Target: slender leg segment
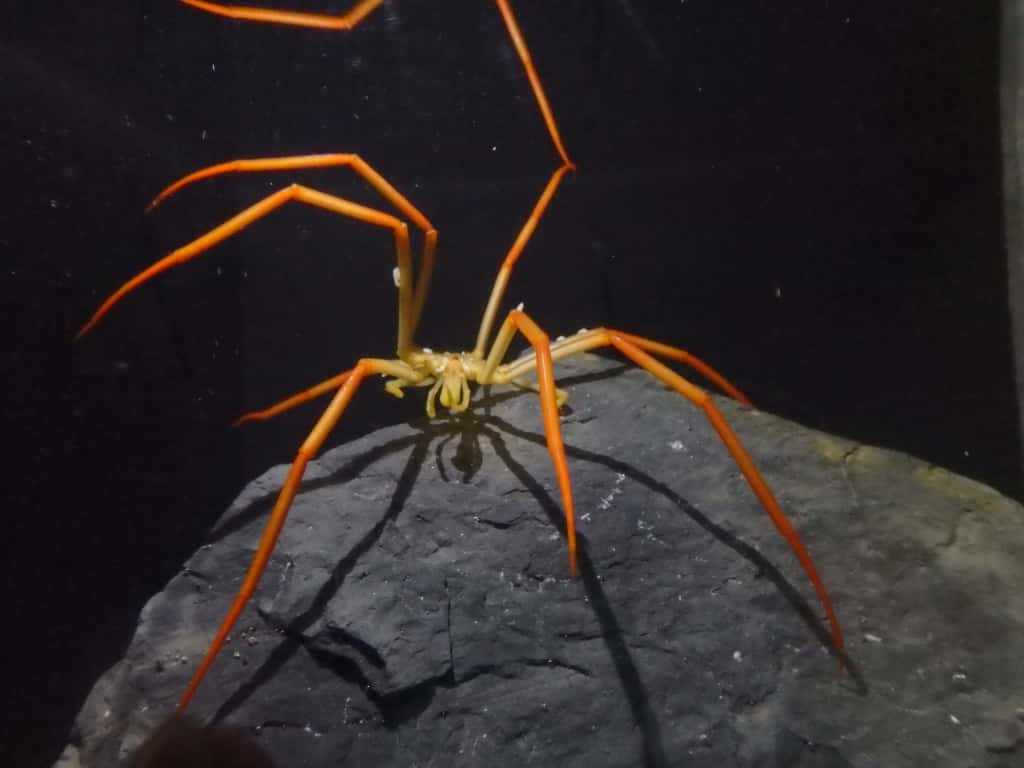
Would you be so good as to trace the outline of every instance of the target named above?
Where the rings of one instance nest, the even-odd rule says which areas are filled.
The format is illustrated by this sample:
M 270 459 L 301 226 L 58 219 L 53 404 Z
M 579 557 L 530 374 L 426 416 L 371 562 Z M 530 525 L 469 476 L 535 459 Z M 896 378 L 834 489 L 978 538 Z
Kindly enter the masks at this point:
M 201 169 L 186 176 L 164 189 L 147 207 L 147 212 L 189 184 L 228 173 L 270 171 L 347 166 L 352 169 L 424 232 L 423 250 L 418 277 L 413 291 L 414 278 L 411 260 L 402 258 L 402 248 L 399 244 L 397 281 L 399 285 L 399 314 L 406 322 L 400 322 L 398 347 L 401 351 L 409 345 L 422 313 L 435 260 L 438 234 L 430 221 L 381 175 L 357 155 L 348 153 L 323 154 L 234 160 Z M 203 236 L 182 247 L 133 278 L 107 299 L 86 325 L 76 334 L 76 339 L 87 332 L 127 293 L 162 272 L 199 254 L 248 226 L 288 200 L 293 199 L 319 206 L 343 215 L 394 229 L 398 238 L 402 237 L 398 230 L 405 225 L 382 212 L 298 185 L 293 185 L 260 201 Z
M 649 372 L 692 402 L 702 408 L 744 475 L 752 489 L 781 535 L 787 540 L 810 580 L 825 610 L 832 634 L 835 649 L 840 652 L 843 647 L 842 633 L 830 599 L 814 564 L 791 522 L 783 512 L 767 484 L 735 434 L 707 393 L 658 361 L 634 343 L 616 332 L 609 332 L 608 341 L 633 362 Z
M 234 426 L 253 420 L 267 420 L 295 407 L 336 389 L 346 382 L 353 371 L 349 370 L 325 380 L 278 403 L 260 411 L 246 413 L 234 422 Z M 425 381 L 425 376 L 401 360 L 391 360 L 373 359 L 378 372 L 394 377 L 402 386 L 417 385 Z
M 287 202 L 293 200 L 320 207 L 333 212 L 392 230 L 394 234 L 399 275 L 399 312 L 398 349 L 400 358 L 412 346 L 412 325 L 413 297 L 411 279 L 402 281 L 401 276 L 411 275 L 411 250 L 408 227 L 405 223 L 386 213 L 300 185 L 292 185 L 268 196 L 200 237 L 181 247 L 129 280 L 110 296 L 76 335 L 76 340 L 94 327 L 118 301 L 134 289 L 167 270 L 192 259 L 233 235 Z
M 261 538 L 255 555 L 246 576 L 203 661 L 195 673 L 178 706 L 179 711 L 185 708 L 219 651 L 262 577 L 301 481 L 308 461 L 318 452 L 327 436 L 339 420 L 365 376 L 377 373 L 395 373 L 395 361 L 364 359 L 343 375 L 344 382 L 300 448 L 281 490 Z
M 343 385 L 352 373 L 351 369 L 321 382 L 274 405 L 262 410 L 244 414 L 235 421 L 233 426 L 237 426 L 248 421 L 257 420 L 267 420 L 295 407 L 336 389 Z
M 500 268 L 487 303 L 479 329 L 473 353 L 478 357 L 482 357 L 490 336 L 492 326 L 515 264 L 536 228 L 564 175 L 573 168 L 565 165 L 554 172 L 502 264 Z
M 201 180 L 231 173 L 239 173 L 322 168 L 348 166 L 384 197 L 403 215 L 424 232 L 423 250 L 413 299 L 410 334 L 414 334 L 421 316 L 435 261 L 438 233 L 426 216 L 377 171 L 356 154 L 348 153 L 325 153 L 320 154 L 263 158 L 240 159 L 222 163 L 195 171 L 172 184 L 159 193 L 146 210 L 151 210 L 184 187 Z M 400 274 L 398 280 L 413 284 L 413 274 Z
M 550 350 L 551 359 L 556 360 L 599 347 L 613 346 L 636 365 L 646 370 L 703 410 L 747 480 L 749 485 L 776 527 L 789 544 L 812 584 L 825 610 L 836 651 L 843 648 L 842 634 L 831 601 L 815 566 L 800 538 L 740 441 L 708 394 L 651 356 L 648 351 L 682 362 L 694 368 L 739 401 L 749 404 L 749 400 L 714 369 L 683 350 L 617 330 L 597 328 L 556 343 Z M 481 383 L 508 383 L 536 368 L 539 381 L 542 377 L 540 354 L 535 358 L 525 357 L 499 368 L 497 364 L 507 349 L 513 335 L 507 331 L 505 323 L 487 359 Z M 575 541 L 570 541 L 570 551 L 575 552 Z M 555 458 L 556 465 L 565 458 Z M 541 392 L 542 404 L 546 396 Z M 545 429 L 549 421 L 545 415 Z
M 552 358 L 548 336 L 521 310 L 516 309 L 510 313 L 501 327 L 479 380 L 481 384 L 488 384 L 498 361 L 504 354 L 517 331 L 524 335 L 536 351 L 533 360 L 538 379 L 538 387 L 547 446 L 553 461 L 564 507 L 571 577 L 575 579 L 578 573 L 574 509 L 569 476 L 558 412 L 558 401 L 552 363 Z
M 500 268 L 482 317 L 473 354 L 479 357 L 483 356 L 500 303 L 504 295 L 513 267 L 530 239 L 564 175 L 576 168 L 565 149 L 550 106 L 517 21 L 507 0 L 496 0 L 511 39 L 522 62 L 553 144 L 562 161 L 562 166 L 555 171 L 513 244 Z
M 701 359 L 683 349 L 616 330 L 615 333 L 642 349 L 679 362 L 695 370 L 723 392 L 734 399 L 750 407 L 754 407 L 750 399 L 720 373 Z M 555 361 L 589 350 L 610 345 L 607 340 L 608 328 L 595 328 L 560 340 L 551 345 L 552 356 Z M 533 370 L 534 360 L 529 357 L 524 357 L 500 367 L 501 371 L 495 381 L 508 382 L 522 376 Z
M 324 153 L 319 154 L 233 160 L 204 168 L 189 174 L 165 188 L 147 207 L 148 212 L 184 187 L 201 180 L 231 173 L 244 173 L 348 166 L 390 202 L 405 216 L 426 232 L 434 229 L 430 222 L 416 207 L 379 173 L 358 155 L 350 153 Z
M 348 12 L 340 15 L 333 15 L 286 11 L 254 7 L 230 5 L 207 2 L 203 0 L 181 0 L 183 3 L 216 15 L 234 19 L 266 22 L 286 25 L 338 30 L 347 30 L 353 28 L 381 4 L 382 0 L 362 0 L 354 5 Z
M 332 30 L 351 30 L 374 11 L 383 0 L 360 0 L 347 12 L 337 15 L 287 11 L 275 9 L 207 2 L 203 0 L 180 0 L 185 4 L 219 16 L 235 19 Z M 563 145 L 554 117 L 528 49 L 508 0 L 495 0 L 514 46 L 522 62 L 547 128 L 564 165 L 574 167 Z

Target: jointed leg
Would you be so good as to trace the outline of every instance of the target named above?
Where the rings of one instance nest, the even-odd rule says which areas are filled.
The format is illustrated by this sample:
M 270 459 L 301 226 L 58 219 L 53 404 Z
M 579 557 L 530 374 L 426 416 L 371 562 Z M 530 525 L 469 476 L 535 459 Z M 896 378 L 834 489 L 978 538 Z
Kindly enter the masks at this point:
M 781 509 L 770 489 L 730 426 L 707 393 L 658 361 L 624 336 L 613 331 L 609 331 L 608 341 L 637 365 L 643 368 L 695 404 L 701 407 L 745 476 L 754 493 L 783 537 L 787 540 L 808 576 L 824 607 L 832 633 L 835 650 L 841 650 L 843 646 L 841 631 L 830 600 L 815 566 L 792 524 Z
M 180 0 L 186 4 L 217 15 L 235 19 L 259 21 L 288 25 L 341 30 L 352 29 L 378 6 L 383 0 L 361 0 L 349 11 L 339 16 L 323 14 L 284 11 L 265 8 L 229 5 L 207 2 L 203 0 Z
M 500 268 L 484 311 L 473 353 L 478 357 L 483 356 L 497 312 L 515 264 L 533 233 L 563 177 L 574 166 L 564 165 L 554 172 L 513 244 Z
M 397 263 L 400 275 L 411 275 L 411 254 L 408 227 L 405 223 L 386 213 L 299 185 L 292 185 L 268 196 L 202 236 L 181 247 L 129 280 L 110 296 L 76 335 L 77 339 L 87 332 L 123 297 L 137 287 L 172 267 L 190 260 L 291 200 L 302 202 L 369 223 L 391 229 L 395 235 Z M 399 303 L 398 354 L 402 357 L 412 345 L 411 323 L 413 308 L 411 281 L 399 279 Z
M 253 420 L 265 420 L 275 417 L 281 413 L 336 389 L 346 382 L 353 370 L 349 370 L 325 380 L 274 405 L 260 411 L 246 413 L 234 422 L 234 426 Z M 401 395 L 401 387 L 411 385 L 422 385 L 425 377 L 407 364 L 400 360 L 391 360 L 373 359 L 377 372 L 394 377 L 385 387 L 393 394 Z
M 563 164 L 554 173 L 503 262 L 483 314 L 474 351 L 477 356 L 483 355 L 513 267 L 525 247 L 563 176 L 575 168 L 566 151 L 551 108 L 521 31 L 508 0 L 495 0 L 511 40 L 521 61 L 553 144 Z M 181 0 L 187 4 L 219 16 L 287 25 L 343 30 L 352 29 L 379 5 L 382 0 L 361 0 L 347 12 L 339 16 L 214 3 L 203 0 Z M 433 262 L 433 251 L 428 259 L 425 252 L 424 265 L 411 312 L 411 332 L 417 327 L 425 298 L 427 283 Z M 163 193 L 154 203 L 196 178 L 242 169 L 229 163 L 199 172 L 178 182 Z M 269 158 L 266 163 L 277 161 Z M 401 273 L 400 280 L 407 277 Z M 297 165 L 290 167 L 310 167 Z
M 573 502 L 564 445 L 562 440 L 552 362 L 552 357 L 548 337 L 522 310 L 511 311 L 498 333 L 482 374 L 478 379 L 480 384 L 488 384 L 499 360 L 503 356 L 516 332 L 521 332 L 535 349 L 534 364 L 537 372 L 539 393 L 547 446 L 553 461 L 560 488 L 566 520 L 566 533 L 568 546 L 571 578 L 577 578 L 577 548 Z
M 562 160 L 564 166 L 575 168 L 564 147 L 551 109 L 543 89 L 540 79 L 532 62 L 532 58 L 510 6 L 507 0 L 496 0 L 499 9 L 511 38 L 526 72 L 537 102 L 554 145 Z
M 147 212 L 186 186 L 198 181 L 230 173 L 238 173 L 322 168 L 348 166 L 383 196 L 400 212 L 424 232 L 423 252 L 416 280 L 410 315 L 410 336 L 415 334 L 425 301 L 435 260 L 438 233 L 429 220 L 404 196 L 379 173 L 355 153 L 324 153 L 319 154 L 262 158 L 238 159 L 203 168 L 184 177 L 165 188 L 147 207 Z M 398 273 L 398 281 L 414 285 L 411 269 L 409 274 Z
M 679 362 L 692 368 L 730 397 L 746 405 L 754 407 L 749 398 L 717 371 L 701 359 L 682 349 L 616 330 L 617 335 L 643 349 Z M 611 345 L 608 339 L 609 330 L 604 328 L 595 328 L 557 341 L 551 345 L 552 356 L 555 361 L 589 350 Z M 533 357 L 523 357 L 508 364 L 501 366 L 497 381 L 511 381 L 533 370 L 534 362 Z
M 349 30 L 353 28 L 377 8 L 383 0 L 360 0 L 348 11 L 340 15 L 333 15 L 214 3 L 203 0 L 180 0 L 186 4 L 213 14 L 234 19 L 265 22 L 286 25 L 338 30 Z M 572 166 L 564 147 L 551 109 L 531 57 L 508 0 L 495 0 L 514 46 L 522 62 L 544 120 L 556 149 L 566 166 Z
M 835 648 L 840 651 L 843 646 L 841 630 L 830 600 L 815 566 L 792 524 L 783 512 L 767 484 L 735 434 L 708 394 L 657 360 L 644 350 L 649 350 L 683 362 L 695 368 L 737 399 L 749 403 L 744 396 L 709 366 L 683 350 L 612 329 L 598 328 L 558 342 L 550 347 L 550 359 L 558 360 L 583 351 L 605 346 L 613 346 L 634 363 L 652 374 L 702 409 L 741 470 L 754 493 L 778 530 L 790 545 L 810 580 L 825 610 L 831 630 Z M 539 353 L 536 360 L 525 357 L 499 368 L 497 364 L 504 355 L 513 336 L 504 329 L 510 324 L 506 321 L 488 357 L 482 383 L 504 383 L 519 377 L 536 367 L 541 379 L 541 365 Z
M 336 389 L 345 383 L 352 373 L 351 369 L 328 379 L 269 407 L 260 411 L 245 413 L 234 422 L 234 426 L 253 420 L 266 420 L 274 417 L 290 409 Z
M 550 106 L 515 17 L 507 0 L 496 0 L 511 39 L 523 64 L 552 141 L 562 161 L 562 166 L 555 171 L 513 244 L 500 268 L 484 311 L 473 353 L 481 358 L 487 346 L 492 327 L 514 266 L 533 233 L 563 176 L 570 170 L 575 170 L 576 166 L 569 158 L 563 144 Z
M 280 492 L 246 576 L 203 661 L 197 670 L 178 705 L 179 712 L 186 707 L 203 677 L 218 653 L 246 604 L 251 597 L 266 567 L 301 481 L 307 463 L 318 451 L 329 433 L 342 415 L 365 376 L 376 373 L 394 374 L 401 364 L 394 361 L 371 359 L 364 359 L 343 375 L 345 381 L 300 448 Z

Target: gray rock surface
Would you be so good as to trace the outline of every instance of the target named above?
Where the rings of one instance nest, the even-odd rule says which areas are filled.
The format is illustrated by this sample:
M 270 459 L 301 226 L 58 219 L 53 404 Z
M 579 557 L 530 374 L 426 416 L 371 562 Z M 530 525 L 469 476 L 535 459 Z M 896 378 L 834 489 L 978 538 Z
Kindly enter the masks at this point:
M 561 509 L 535 394 L 498 388 L 478 395 L 467 417 L 384 429 L 322 455 L 310 469 L 257 594 L 189 707 L 192 715 L 247 729 L 282 766 L 781 766 L 1007 766 L 1024 764 L 1024 563 L 1024 509 L 989 488 L 898 453 L 852 443 L 716 398 L 799 531 L 821 573 L 847 637 L 848 665 L 839 675 L 819 603 L 789 547 L 776 531 L 702 413 L 646 374 L 588 355 L 560 366 L 560 383 L 572 393 L 562 421 L 582 538 L 582 578 L 569 580 Z M 287 467 L 275 467 L 247 486 L 179 576 L 146 605 L 126 657 L 99 680 L 84 706 L 59 766 L 112 766 L 125 759 L 174 708 L 240 583 Z

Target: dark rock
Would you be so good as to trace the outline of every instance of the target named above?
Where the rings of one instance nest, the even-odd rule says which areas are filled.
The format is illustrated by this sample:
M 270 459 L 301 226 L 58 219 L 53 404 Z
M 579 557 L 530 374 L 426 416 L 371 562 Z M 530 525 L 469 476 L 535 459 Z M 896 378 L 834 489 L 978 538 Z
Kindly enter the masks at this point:
M 780 537 L 702 413 L 646 374 L 585 355 L 560 367 L 560 383 L 572 393 L 562 421 L 577 507 L 582 577 L 569 580 L 563 517 L 535 394 L 518 390 L 478 393 L 476 408 L 466 417 L 385 429 L 326 453 L 311 465 L 261 585 L 189 708 L 190 714 L 248 730 L 282 768 L 305 766 L 461 765 L 628 766 L 723 765 L 768 766 L 1011 766 L 1024 762 L 1024 633 L 1024 510 L 986 487 L 906 456 L 815 432 L 719 398 L 715 399 L 780 499 L 821 572 L 847 636 L 847 668 L 839 674 L 817 598 L 786 542 Z M 127 656 L 98 682 L 79 716 L 60 766 L 112 766 L 126 759 L 173 710 L 235 594 L 287 467 L 275 467 L 246 487 L 180 575 L 146 605 Z

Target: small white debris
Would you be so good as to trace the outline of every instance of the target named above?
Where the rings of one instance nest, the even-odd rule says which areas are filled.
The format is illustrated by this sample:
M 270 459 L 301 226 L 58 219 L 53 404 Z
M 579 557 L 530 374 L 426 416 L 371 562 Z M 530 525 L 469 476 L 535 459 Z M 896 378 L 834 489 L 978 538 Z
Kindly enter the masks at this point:
M 613 500 L 618 495 L 622 493 L 622 489 L 619 487 L 625 479 L 625 475 L 621 473 L 617 473 L 616 478 L 615 485 L 608 494 L 601 499 L 598 504 L 599 509 L 606 510 L 610 508 Z
M 395 287 L 400 287 L 401 278 L 400 275 L 400 269 L 397 267 L 395 267 L 392 272 L 393 279 Z
M 430 348 L 425 347 L 421 350 L 426 354 L 434 354 L 433 350 Z
M 523 302 L 521 302 L 517 305 L 516 310 L 521 312 L 524 311 L 525 306 Z
M 882 638 L 876 635 L 868 633 L 864 633 L 863 637 L 866 642 L 875 643 L 883 643 Z
M 740 662 L 744 659 L 740 650 L 735 650 L 732 655 L 734 661 Z
M 683 450 L 685 446 L 680 440 L 675 440 L 669 443 L 670 449 L 676 452 L 679 452 Z
M 959 718 L 952 714 L 949 714 L 949 719 L 951 723 L 958 726 L 962 724 Z

